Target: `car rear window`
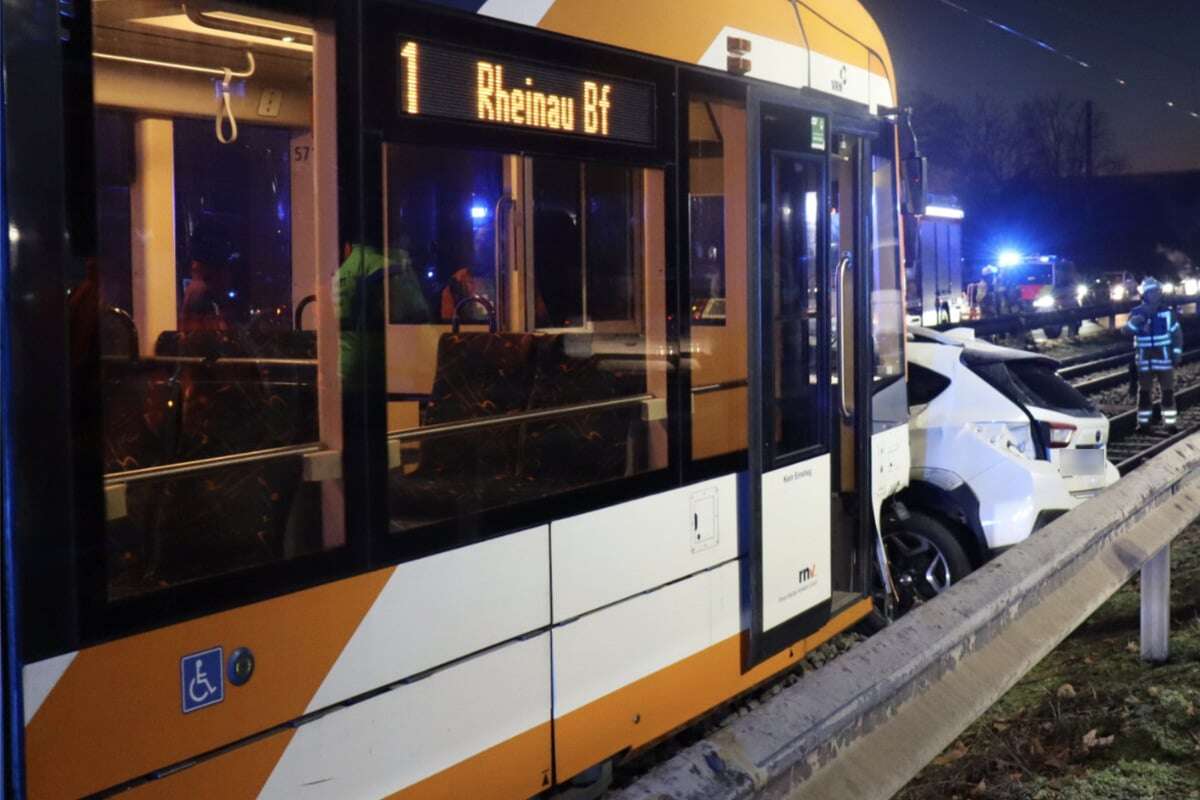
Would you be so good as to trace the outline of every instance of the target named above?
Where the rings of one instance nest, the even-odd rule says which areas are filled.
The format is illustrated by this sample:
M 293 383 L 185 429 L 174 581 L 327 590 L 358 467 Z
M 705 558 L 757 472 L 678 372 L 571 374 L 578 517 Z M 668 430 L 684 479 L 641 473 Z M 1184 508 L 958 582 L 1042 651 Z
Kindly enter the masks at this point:
M 928 404 L 945 390 L 950 384 L 950 379 L 932 370 L 910 362 L 909 366 L 907 383 L 908 393 L 908 405 L 910 409 L 917 406 Z
M 1025 406 L 1031 406 L 1078 416 L 1099 416 L 1100 412 L 1089 400 L 1066 381 L 1057 375 L 1053 365 L 1044 361 L 1029 359 L 998 360 L 964 359 L 970 368 L 985 380 L 1007 396 Z

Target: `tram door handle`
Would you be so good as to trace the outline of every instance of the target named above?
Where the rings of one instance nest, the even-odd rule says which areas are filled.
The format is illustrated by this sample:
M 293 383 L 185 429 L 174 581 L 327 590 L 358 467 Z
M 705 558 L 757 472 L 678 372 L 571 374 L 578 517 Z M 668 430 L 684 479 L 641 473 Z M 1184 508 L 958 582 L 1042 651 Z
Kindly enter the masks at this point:
M 507 319 L 506 315 L 507 311 L 502 300 L 504 296 L 504 281 L 508 279 L 505 269 L 506 255 L 510 237 L 510 211 L 515 205 L 514 197 L 504 193 L 496 202 L 493 218 L 494 222 L 494 267 L 493 284 L 495 321 L 499 329 L 503 330 L 506 326 Z
M 838 328 L 838 373 L 839 403 L 842 416 L 847 420 L 851 419 L 854 412 L 853 389 L 853 381 L 848 379 L 853 363 L 852 357 L 853 339 L 853 291 L 847 292 L 847 276 L 851 274 L 851 255 L 847 252 L 840 260 L 837 268 Z

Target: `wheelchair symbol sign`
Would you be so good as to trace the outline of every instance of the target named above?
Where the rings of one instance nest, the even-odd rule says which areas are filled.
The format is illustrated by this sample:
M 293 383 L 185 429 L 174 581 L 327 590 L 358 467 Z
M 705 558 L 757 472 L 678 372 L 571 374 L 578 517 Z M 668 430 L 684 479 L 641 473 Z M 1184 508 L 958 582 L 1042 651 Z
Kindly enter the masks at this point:
M 224 701 L 223 650 L 218 647 L 184 656 L 181 660 L 181 676 L 182 710 L 185 714 Z

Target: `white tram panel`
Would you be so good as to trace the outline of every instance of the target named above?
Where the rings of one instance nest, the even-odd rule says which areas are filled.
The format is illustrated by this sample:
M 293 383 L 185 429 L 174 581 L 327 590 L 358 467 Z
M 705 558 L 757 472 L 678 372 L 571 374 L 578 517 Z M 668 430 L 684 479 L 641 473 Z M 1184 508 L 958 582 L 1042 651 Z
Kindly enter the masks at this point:
M 911 460 L 909 425 L 905 423 L 871 435 L 872 494 L 873 509 L 877 530 L 881 530 L 882 506 L 885 500 L 895 495 L 908 485 Z
M 550 625 L 548 526 L 542 526 L 398 565 L 309 704 L 306 714 Z
M 544 633 L 528 640 L 513 642 L 351 706 L 340 708 L 298 728 L 261 792 L 260 798 L 330 798 L 383 798 L 550 721 L 550 634 Z M 474 789 L 463 786 L 463 796 L 469 796 Z
M 879 104 L 891 106 L 893 102 L 891 84 L 888 79 L 870 72 L 867 67 L 871 57 L 864 48 L 861 63 L 850 64 L 803 47 L 726 25 L 712 41 L 697 63 L 724 72 L 728 70 L 729 43 L 731 39 L 744 39 L 751 43 L 747 76 L 797 88 L 809 88 L 867 105 L 870 113 L 875 114 Z
M 830 456 L 826 454 L 766 473 L 762 477 L 762 598 L 763 630 L 769 630 L 814 607 L 832 596 L 831 565 L 831 488 Z
M 54 687 L 78 654 L 78 650 L 26 665 L 22 669 L 24 723 L 27 727 Z
M 736 476 L 731 475 L 679 488 L 566 519 L 551 524 L 551 554 L 553 569 L 553 612 L 555 624 L 720 564 L 739 556 Z
M 584 616 L 554 629 L 554 652 L 555 718 L 560 718 L 641 679 L 666 668 L 738 634 L 745 625 L 740 604 L 740 561 L 734 561 Z

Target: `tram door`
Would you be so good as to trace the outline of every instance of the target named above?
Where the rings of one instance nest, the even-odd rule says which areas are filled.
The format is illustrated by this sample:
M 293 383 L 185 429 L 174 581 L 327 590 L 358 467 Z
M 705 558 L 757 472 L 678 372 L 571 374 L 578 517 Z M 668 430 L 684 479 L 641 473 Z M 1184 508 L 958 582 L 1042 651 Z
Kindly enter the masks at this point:
M 830 139 L 827 262 L 831 291 L 831 374 L 835 395 L 831 446 L 838 465 L 833 481 L 832 491 L 838 500 L 832 535 L 832 577 L 837 587 L 853 585 L 858 565 L 860 521 L 859 493 L 861 458 L 856 446 L 859 380 L 854 367 L 858 360 L 855 346 L 866 338 L 860 331 L 867 321 L 858 287 L 865 274 L 860 245 L 863 189 L 862 168 L 864 141 L 861 137 L 835 132 Z
M 752 251 L 750 289 L 750 452 L 747 494 L 749 516 L 751 631 L 746 665 L 755 664 L 817 630 L 829 619 L 832 599 L 831 548 L 834 510 L 832 494 L 835 470 L 830 420 L 834 401 L 830 373 L 830 285 L 827 261 L 827 118 L 751 96 L 752 173 L 758 184 L 756 253 Z

